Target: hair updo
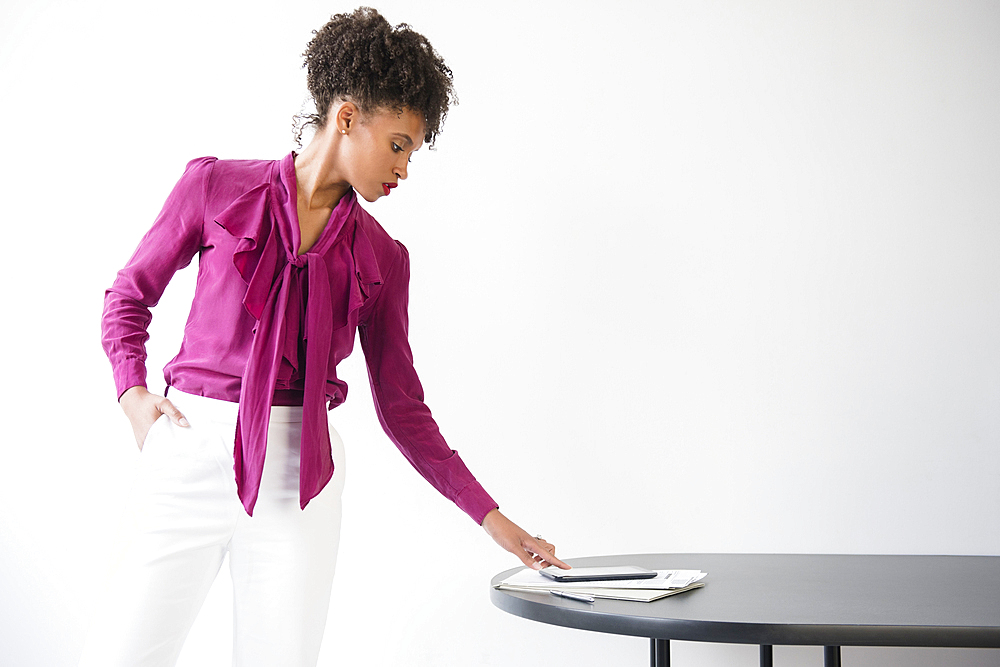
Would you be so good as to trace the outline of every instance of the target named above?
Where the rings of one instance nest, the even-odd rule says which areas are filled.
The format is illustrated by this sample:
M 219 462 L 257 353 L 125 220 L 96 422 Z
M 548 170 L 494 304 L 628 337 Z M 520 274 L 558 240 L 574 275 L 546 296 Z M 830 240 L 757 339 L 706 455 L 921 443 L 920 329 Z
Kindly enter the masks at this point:
M 304 115 L 306 126 L 311 124 L 321 129 L 325 126 L 331 103 L 338 99 L 351 100 L 364 114 L 384 109 L 401 110 L 405 108 L 423 115 L 426 127 L 424 142 L 431 148 L 447 115 L 449 104 L 458 102 L 453 87 L 451 71 L 425 37 L 414 31 L 405 23 L 392 27 L 378 11 L 369 7 L 360 7 L 352 13 L 334 15 L 314 36 L 303 53 L 308 88 L 316 107 L 316 113 Z

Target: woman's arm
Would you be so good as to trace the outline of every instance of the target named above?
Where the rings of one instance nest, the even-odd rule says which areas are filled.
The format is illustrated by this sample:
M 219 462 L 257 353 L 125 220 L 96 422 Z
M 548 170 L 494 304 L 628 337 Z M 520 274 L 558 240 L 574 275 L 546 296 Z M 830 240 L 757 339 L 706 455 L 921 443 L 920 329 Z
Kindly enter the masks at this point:
M 149 393 L 146 389 L 145 344 L 148 339 L 147 329 L 152 316 L 150 310 L 158 301 L 175 272 L 188 265 L 201 246 L 207 185 L 215 162 L 215 158 L 199 158 L 188 163 L 185 172 L 172 191 L 152 227 L 143 237 L 131 258 L 106 293 L 102 323 L 102 343 L 111 363 L 120 402 L 131 423 L 140 449 L 148 429 L 160 414 L 168 414 L 180 425 L 183 417 L 166 398 Z
M 453 501 L 474 520 L 481 524 L 486 514 L 497 506 L 468 469 L 458 454 L 449 447 L 424 401 L 423 390 L 414 368 L 412 355 L 408 341 L 408 295 L 409 265 L 407 251 L 401 244 L 393 243 L 388 252 L 379 253 L 379 266 L 384 266 L 381 286 L 374 306 L 359 326 L 359 336 L 364 352 L 377 414 L 384 431 L 416 470 L 443 495 Z
M 477 481 L 456 452 L 447 445 L 423 399 L 423 390 L 416 373 L 408 340 L 408 300 L 409 260 L 405 247 L 397 243 L 398 253 L 384 276 L 376 303 L 367 319 L 359 328 L 377 413 L 384 430 L 397 447 L 425 479 L 483 526 L 498 544 L 515 555 L 526 565 L 537 568 L 545 564 L 570 567 L 554 557 L 554 547 L 547 542 L 533 537 L 501 514 L 497 505 Z

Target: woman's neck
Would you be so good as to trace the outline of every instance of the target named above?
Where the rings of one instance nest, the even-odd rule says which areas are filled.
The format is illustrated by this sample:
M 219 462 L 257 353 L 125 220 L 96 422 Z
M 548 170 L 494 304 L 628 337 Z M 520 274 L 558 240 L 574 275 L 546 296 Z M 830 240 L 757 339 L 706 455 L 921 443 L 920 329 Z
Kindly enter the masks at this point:
M 328 127 L 317 131 L 310 142 L 300 154 L 296 155 L 294 163 L 297 187 L 297 199 L 300 207 L 307 209 L 333 209 L 341 199 L 352 187 L 342 174 L 340 168 L 344 161 L 340 159 L 341 151 L 341 135 Z

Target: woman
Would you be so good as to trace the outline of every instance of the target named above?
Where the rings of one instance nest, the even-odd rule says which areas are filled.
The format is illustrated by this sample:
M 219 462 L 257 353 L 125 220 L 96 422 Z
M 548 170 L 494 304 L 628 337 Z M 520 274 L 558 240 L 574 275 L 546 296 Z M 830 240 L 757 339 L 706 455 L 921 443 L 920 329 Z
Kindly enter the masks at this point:
M 387 434 L 419 472 L 526 565 L 569 567 L 554 556 L 554 546 L 510 523 L 441 436 L 424 402 L 407 341 L 408 254 L 358 205 L 357 194 L 372 203 L 405 179 L 411 154 L 436 138 L 452 97 L 451 72 L 426 40 L 404 24 L 393 28 L 374 9 L 334 16 L 315 36 L 304 53 L 310 91 L 316 104 L 315 135 L 305 150 L 278 161 L 191 160 L 156 221 L 106 295 L 102 334 L 122 404 L 143 455 L 130 512 L 134 530 L 111 593 L 109 608 L 91 632 L 81 665 L 173 665 L 195 616 L 227 552 L 234 581 L 234 665 L 315 665 L 324 628 L 339 538 L 342 442 L 328 421 L 328 409 L 345 401 L 348 386 L 337 377 L 337 364 L 349 354 L 359 332 L 379 418 Z M 173 274 L 196 255 L 200 255 L 197 287 L 179 354 L 163 369 L 169 392 L 164 398 L 147 391 L 144 346 L 150 313 Z

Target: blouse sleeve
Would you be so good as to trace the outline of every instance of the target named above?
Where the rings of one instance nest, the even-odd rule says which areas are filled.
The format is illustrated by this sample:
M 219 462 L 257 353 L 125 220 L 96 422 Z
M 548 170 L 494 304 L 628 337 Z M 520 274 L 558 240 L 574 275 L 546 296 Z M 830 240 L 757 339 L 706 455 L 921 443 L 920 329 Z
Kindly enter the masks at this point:
M 130 386 L 146 386 L 146 355 L 145 344 L 148 339 L 147 328 L 151 320 L 150 308 L 156 305 L 166 286 L 176 271 L 188 265 L 201 246 L 203 223 L 208 183 L 216 158 L 207 157 L 192 160 L 169 196 L 150 230 L 145 234 L 128 263 L 118 274 L 111 288 L 106 291 L 102 321 L 102 345 L 111 363 L 119 399 Z
M 381 286 L 375 305 L 368 318 L 359 325 L 360 339 L 365 357 L 378 418 L 387 435 L 418 472 L 446 497 L 450 499 L 479 524 L 497 505 L 475 478 L 455 451 L 448 446 L 424 401 L 423 390 L 413 365 L 412 353 L 408 341 L 408 298 L 409 264 L 406 248 L 397 242 L 399 251 Z

